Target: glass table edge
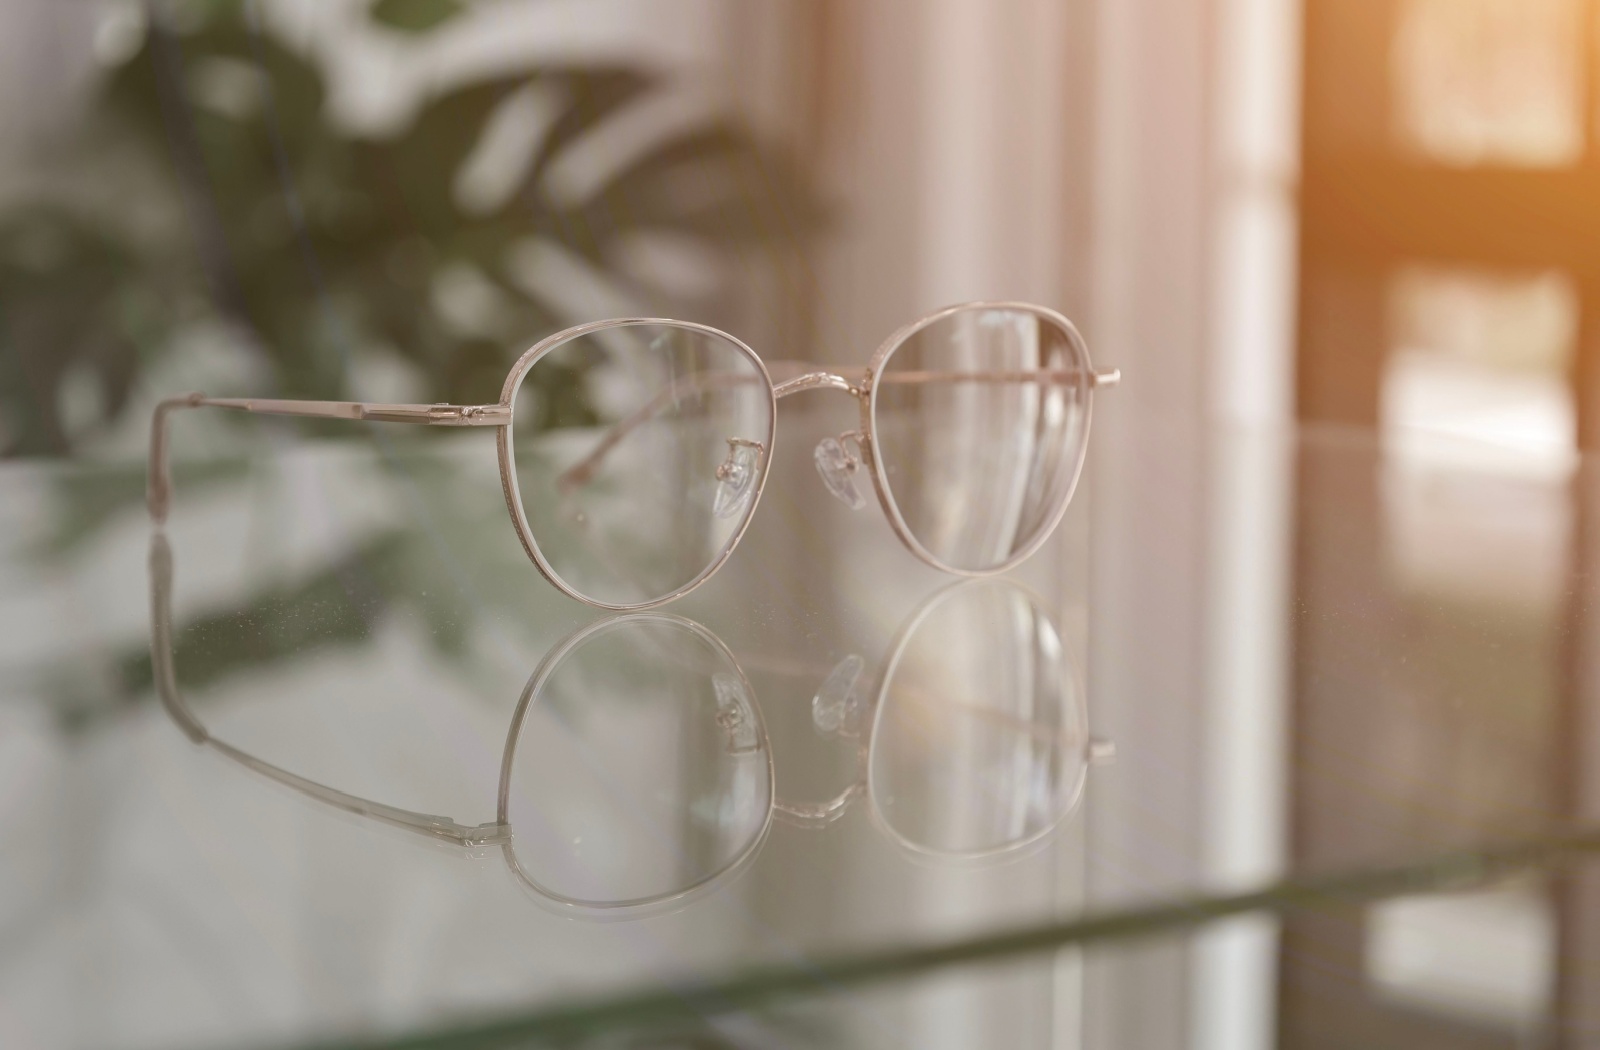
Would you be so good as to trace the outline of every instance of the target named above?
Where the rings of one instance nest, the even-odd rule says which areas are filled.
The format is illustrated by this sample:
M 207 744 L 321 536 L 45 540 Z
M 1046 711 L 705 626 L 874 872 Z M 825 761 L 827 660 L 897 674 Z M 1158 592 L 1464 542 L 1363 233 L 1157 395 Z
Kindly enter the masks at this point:
M 1412 894 L 1471 890 L 1531 870 L 1556 869 L 1600 853 L 1600 825 L 1584 825 L 1540 835 L 1440 853 L 1381 866 L 1364 866 L 1286 879 L 1255 890 L 1231 893 L 1200 893 L 930 943 L 888 946 L 822 955 L 813 960 L 759 965 L 720 975 L 578 999 L 406 1033 L 374 1034 L 287 1044 L 297 1050 L 435 1050 L 566 1042 L 612 1032 L 703 1022 L 708 1017 L 922 976 L 948 967 L 1011 960 L 1073 947 L 1189 930 L 1227 918 L 1252 914 L 1280 915 L 1324 907 L 1356 905 Z

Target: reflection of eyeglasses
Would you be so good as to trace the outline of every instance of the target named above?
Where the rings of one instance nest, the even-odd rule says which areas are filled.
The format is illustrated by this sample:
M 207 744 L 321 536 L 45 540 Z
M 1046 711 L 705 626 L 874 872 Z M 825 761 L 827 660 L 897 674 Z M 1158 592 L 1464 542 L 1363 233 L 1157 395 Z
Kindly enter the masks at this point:
M 188 737 L 312 798 L 357 815 L 466 847 L 500 846 L 510 868 L 542 901 L 581 914 L 625 915 L 681 902 L 729 877 L 757 854 L 775 813 L 803 826 L 832 823 L 859 796 L 869 799 L 871 819 L 896 842 L 916 853 L 947 858 L 991 857 L 1016 852 L 1060 824 L 1082 793 L 1086 760 L 1106 756 L 1109 746 L 1089 740 L 1081 690 L 1050 620 L 1026 591 L 1003 580 L 964 585 L 936 594 L 900 629 L 869 705 L 856 693 L 860 657 L 841 660 L 813 702 L 817 729 L 856 737 L 857 773 L 846 792 L 823 805 L 796 805 L 777 800 L 771 744 L 747 674 L 721 640 L 697 623 L 663 613 L 632 614 L 589 624 L 548 651 L 524 687 L 506 738 L 495 821 L 473 826 L 360 798 L 284 770 L 212 736 L 188 708 L 177 685 L 171 615 L 173 560 L 166 537 L 158 531 L 151 540 L 152 665 L 162 705 Z
M 597 607 L 629 611 L 657 606 L 693 590 L 726 561 L 749 523 L 772 460 L 777 398 L 812 389 L 841 389 L 859 400 L 860 427 L 818 444 L 814 461 L 829 491 L 855 509 L 865 504 L 855 478 L 864 465 L 896 535 L 923 561 L 951 573 L 976 576 L 1005 571 L 1033 553 L 1056 527 L 1070 499 L 1085 455 L 1094 387 L 1116 383 L 1118 372 L 1095 373 L 1082 339 L 1069 321 L 1051 309 L 1020 303 L 977 303 L 945 309 L 901 329 L 882 344 L 859 376 L 774 364 L 780 382 L 745 343 L 712 327 L 664 319 L 616 319 L 570 328 L 533 345 L 512 367 L 497 404 L 461 406 L 214 398 L 195 393 L 161 402 L 153 420 L 149 498 L 152 515 L 164 521 L 171 496 L 166 417 L 175 409 L 208 406 L 266 414 L 497 428 L 503 492 L 520 542 L 543 575 L 566 594 Z
M 878 826 L 911 852 L 946 859 L 974 859 L 1014 852 L 1043 837 L 1074 807 L 1084 787 L 1087 762 L 1108 761 L 1116 751 L 1110 741 L 1090 737 L 1081 689 L 1052 620 L 1027 590 L 1005 580 L 948 588 L 924 602 L 899 630 L 870 701 L 861 689 L 864 661 L 853 653 L 837 663 L 812 698 L 812 720 L 819 733 L 856 740 L 856 774 L 848 786 L 827 801 L 812 803 L 775 802 L 778 817 L 803 828 L 833 824 L 863 795 Z M 1050 771 L 1032 761 L 999 793 L 991 777 L 971 783 L 947 776 L 950 752 L 982 746 L 984 741 L 1063 766 Z M 981 814 L 974 825 L 972 805 L 1001 800 L 1003 812 Z M 963 666 L 975 657 L 983 669 L 982 682 L 973 681 Z M 931 800 L 914 788 L 918 782 L 938 783 L 941 791 Z M 950 821 L 944 807 L 965 807 L 967 820 Z M 988 835 L 974 828 L 1005 829 Z

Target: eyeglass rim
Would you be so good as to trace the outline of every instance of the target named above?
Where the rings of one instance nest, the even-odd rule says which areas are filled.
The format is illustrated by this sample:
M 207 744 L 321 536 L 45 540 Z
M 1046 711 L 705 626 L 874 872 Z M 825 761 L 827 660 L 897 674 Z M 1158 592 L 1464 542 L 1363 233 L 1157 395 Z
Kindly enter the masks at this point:
M 931 567 L 954 576 L 975 579 L 991 577 L 1013 569 L 1037 553 L 1058 528 L 1075 493 L 1086 459 L 1091 428 L 1096 374 L 1084 339 L 1074 324 L 1060 312 L 1037 304 L 1020 301 L 974 301 L 949 306 L 901 327 L 881 343 L 870 360 L 862 386 L 865 396 L 861 398 L 862 450 L 880 505 L 895 534 L 913 555 Z M 879 460 L 876 444 L 876 407 L 881 386 L 877 380 L 891 355 L 915 334 L 953 315 L 980 310 L 1011 310 L 1024 312 L 1055 324 L 1064 332 L 1086 375 L 1084 420 L 1069 479 L 1048 518 L 1032 539 L 997 566 L 980 569 L 954 567 L 930 552 L 912 532 L 895 501 Z
M 573 652 L 604 634 L 645 623 L 651 623 L 686 630 L 734 670 L 748 700 L 765 763 L 767 804 L 762 823 L 740 852 L 716 870 L 683 887 L 644 897 L 617 900 L 589 899 L 566 895 L 543 885 L 526 870 L 516 852 L 514 833 L 503 845 L 502 854 L 513 875 L 532 891 L 536 901 L 564 915 L 607 920 L 633 919 L 679 909 L 745 869 L 760 852 L 770 834 L 775 815 L 776 789 L 776 767 L 764 717 L 747 673 L 724 641 L 709 629 L 688 618 L 658 609 L 604 617 L 567 636 L 563 641 L 544 655 L 524 686 L 508 728 L 496 802 L 496 819 L 502 827 L 510 829 L 511 784 L 517 749 L 526 719 L 535 698 L 541 695 L 555 671 Z
M 1049 606 L 1035 589 L 1015 580 L 990 577 L 957 581 L 932 594 L 897 631 L 879 677 L 874 695 L 871 725 L 859 759 L 863 764 L 859 774 L 871 822 L 888 838 L 915 858 L 939 862 L 941 866 L 983 862 L 1004 855 L 1018 858 L 1057 829 L 1078 809 L 1086 789 L 1089 765 L 1088 752 L 1091 740 L 1087 693 L 1078 663 L 1064 649 L 1059 664 L 1072 700 L 1062 704 L 1073 712 L 1073 727 L 1083 742 L 1086 753 L 1070 785 L 1061 793 L 1061 801 L 1049 822 L 1022 838 L 994 846 L 968 850 L 939 849 L 912 839 L 896 828 L 883 811 L 874 771 L 890 689 L 913 640 L 929 618 L 953 601 L 971 595 L 978 588 L 999 587 L 1012 598 L 1020 598 L 1060 636 L 1060 627 L 1049 613 Z
M 501 392 L 499 406 L 507 412 L 507 423 L 497 428 L 497 451 L 502 487 L 513 526 L 524 549 L 542 576 L 562 593 L 589 606 L 619 613 L 648 611 L 681 598 L 705 583 L 731 556 L 754 517 L 768 477 L 777 431 L 777 398 L 771 377 L 762 359 L 745 342 L 718 328 L 694 322 L 655 317 L 631 317 L 600 320 L 567 328 L 538 341 L 513 363 Z M 571 341 L 599 331 L 649 325 L 668 326 L 716 337 L 738 349 L 754 366 L 767 395 L 769 429 L 752 497 L 741 521 L 709 564 L 693 579 L 667 595 L 635 603 L 609 603 L 584 594 L 564 581 L 542 553 L 527 517 L 516 474 L 513 442 L 515 399 L 528 372 L 547 354 Z

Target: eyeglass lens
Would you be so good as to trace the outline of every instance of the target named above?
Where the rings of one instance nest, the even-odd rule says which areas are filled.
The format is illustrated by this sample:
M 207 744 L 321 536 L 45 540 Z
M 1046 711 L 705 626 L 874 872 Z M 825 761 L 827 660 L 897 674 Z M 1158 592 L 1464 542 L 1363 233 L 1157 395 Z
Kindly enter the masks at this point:
M 752 356 L 727 337 L 695 328 L 651 323 L 612 326 L 573 337 L 543 354 L 527 371 L 515 393 L 512 436 L 515 468 L 523 509 L 533 538 L 550 569 L 572 590 L 601 605 L 626 606 L 661 600 L 692 586 L 723 558 L 749 518 L 772 445 L 773 417 L 770 385 Z
M 508 779 L 505 817 L 515 831 L 515 862 L 538 889 L 566 900 L 602 907 L 656 900 L 680 894 L 728 869 L 753 848 L 767 827 L 772 798 L 771 762 L 765 729 L 740 671 L 726 652 L 681 620 L 650 618 L 619 620 L 582 641 L 559 661 L 532 699 L 521 726 Z
M 1070 332 L 1045 314 L 1017 308 L 975 308 L 948 314 L 914 332 L 889 354 L 876 377 L 872 411 L 874 449 L 881 479 L 907 531 L 928 555 L 949 569 L 983 572 L 1001 567 L 1027 551 L 1052 528 L 1070 495 L 1083 457 L 1088 420 L 1091 379 L 1086 352 Z

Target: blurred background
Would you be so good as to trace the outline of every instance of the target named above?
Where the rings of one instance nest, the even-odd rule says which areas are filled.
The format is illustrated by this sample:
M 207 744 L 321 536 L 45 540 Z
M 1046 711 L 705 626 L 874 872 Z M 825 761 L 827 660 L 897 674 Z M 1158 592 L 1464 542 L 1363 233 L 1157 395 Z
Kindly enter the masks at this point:
M 1596 529 L 1580 456 L 1600 431 L 1600 5 L 1587 0 L 894 0 L 5 0 L 0 5 L 0 457 L 0 518 L 26 555 L 0 569 L 0 657 L 13 669 L 73 655 L 49 624 L 72 620 L 96 642 L 132 636 L 140 615 L 93 611 L 95 543 L 141 515 L 144 436 L 154 401 L 173 392 L 399 401 L 493 401 L 509 363 L 545 333 L 602 316 L 658 313 L 724 327 L 770 359 L 859 364 L 897 326 L 952 301 L 1033 299 L 1077 321 L 1098 363 L 1127 377 L 1098 411 L 1085 516 L 1092 553 L 1059 581 L 1084 588 L 1090 695 L 1110 736 L 1143 740 L 1090 805 L 1090 837 L 1124 865 L 1085 876 L 1100 901 L 1191 884 L 1249 886 L 1300 864 L 1519 829 L 1531 814 L 1597 815 L 1591 593 Z M 1600 892 L 1577 880 L 1523 885 L 1437 913 L 1374 912 L 1356 921 L 1234 924 L 1192 947 L 1152 947 L 1088 971 L 1089 1028 L 1111 1045 L 1251 1046 L 1311 1031 L 1402 1045 L 1525 1046 L 1526 1033 L 1600 1012 L 1571 963 L 1600 937 Z M 1466 970 L 1409 966 L 1404 930 L 1487 931 Z M 810 534 L 796 540 L 841 581 L 864 567 Z M 248 448 L 254 421 L 219 421 L 207 448 Z M 1367 992 L 1327 988 L 1338 965 L 1368 974 Z M 792 520 L 807 497 L 762 505 Z

